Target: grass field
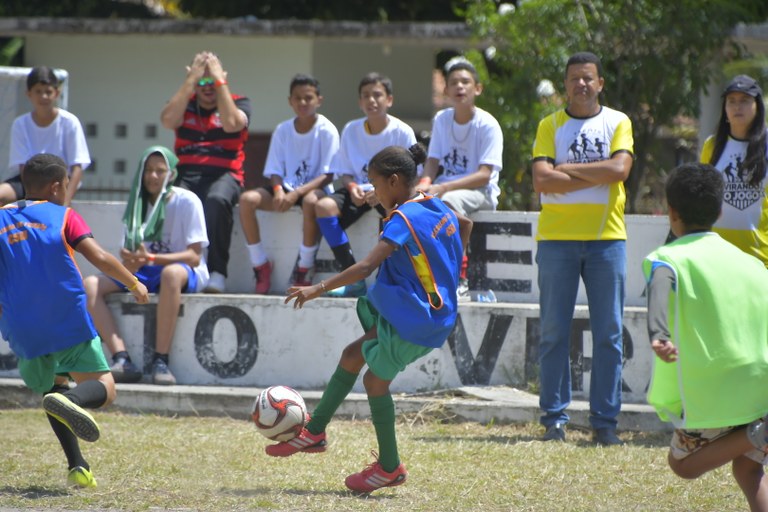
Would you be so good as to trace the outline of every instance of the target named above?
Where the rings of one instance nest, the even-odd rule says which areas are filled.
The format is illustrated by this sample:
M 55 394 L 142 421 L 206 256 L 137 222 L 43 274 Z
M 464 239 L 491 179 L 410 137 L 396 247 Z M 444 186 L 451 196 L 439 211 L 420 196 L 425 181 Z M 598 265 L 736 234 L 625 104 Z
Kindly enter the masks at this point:
M 325 454 L 301 454 L 285 459 L 272 459 L 262 452 L 266 442 L 248 422 L 226 418 L 166 417 L 96 412 L 103 434 L 98 443 L 82 445 L 100 486 L 92 490 L 77 490 L 66 488 L 66 460 L 41 410 L 0 410 L 0 507 L 42 510 L 157 510 L 236 511 L 242 510 L 305 511 L 711 511 L 746 510 L 746 504 L 727 467 L 691 482 L 674 477 L 666 466 L 668 434 L 622 434 L 627 446 L 604 448 L 592 446 L 586 433 L 570 430 L 568 444 L 539 442 L 540 427 L 533 425 L 500 426 L 442 422 L 429 413 L 398 419 L 398 437 L 401 456 L 410 473 L 407 483 L 397 488 L 380 490 L 365 498 L 348 493 L 342 483 L 347 474 L 358 471 L 371 461 L 370 450 L 376 447 L 372 425 L 363 421 L 335 421 L 328 427 L 329 449 Z

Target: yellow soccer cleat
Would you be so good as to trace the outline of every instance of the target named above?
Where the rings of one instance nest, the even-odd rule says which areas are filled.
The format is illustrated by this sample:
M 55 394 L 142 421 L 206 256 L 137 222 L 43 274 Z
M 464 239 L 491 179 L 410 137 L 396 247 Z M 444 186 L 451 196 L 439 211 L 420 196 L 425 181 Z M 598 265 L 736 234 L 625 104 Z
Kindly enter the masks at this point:
M 70 470 L 67 479 L 70 486 L 84 488 L 93 488 L 97 487 L 97 483 L 91 471 L 81 466 L 77 466 Z
M 43 407 L 48 414 L 55 418 L 66 426 L 78 437 L 88 442 L 93 442 L 99 439 L 100 433 L 99 427 L 92 416 L 86 410 L 75 404 L 62 394 L 58 393 L 51 393 L 44 396 L 43 401 Z

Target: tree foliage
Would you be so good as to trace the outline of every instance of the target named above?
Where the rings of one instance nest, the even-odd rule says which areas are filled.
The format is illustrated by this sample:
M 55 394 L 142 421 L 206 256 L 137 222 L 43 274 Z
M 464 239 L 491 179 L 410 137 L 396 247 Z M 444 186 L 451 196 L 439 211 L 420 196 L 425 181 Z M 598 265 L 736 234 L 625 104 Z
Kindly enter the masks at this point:
M 299 19 L 377 21 L 463 21 L 454 10 L 458 4 L 465 5 L 467 0 L 382 0 L 375 2 L 366 2 L 343 0 L 229 0 L 225 2 L 212 2 L 208 0 L 179 0 L 180 7 L 194 17 L 222 17 L 229 18 L 251 16 L 261 19 Z
M 110 1 L 100 0 L 1 0 L 0 5 L 0 17 L 40 16 L 49 17 L 82 17 L 105 18 L 115 17 L 124 18 L 146 18 L 152 16 L 150 10 L 141 2 Z
M 761 1 L 753 0 L 737 3 L 730 0 L 677 0 L 673 2 L 658 0 L 527 0 L 517 8 L 501 5 L 491 0 L 478 0 L 467 7 L 467 20 L 481 45 L 493 47 L 485 52 L 485 60 L 476 53 L 475 60 L 484 60 L 490 75 L 481 104 L 498 118 L 505 133 L 505 208 L 530 209 L 534 201 L 530 183 L 529 157 L 538 122 L 543 116 L 561 107 L 557 94 L 546 99 L 536 93 L 537 85 L 543 80 L 550 80 L 558 90 L 562 90 L 565 64 L 569 55 L 580 50 L 591 50 L 602 58 L 606 83 L 601 102 L 626 113 L 633 122 L 636 158 L 628 183 L 629 209 L 633 212 L 639 184 L 652 158 L 650 151 L 661 127 L 671 124 L 677 115 L 698 116 L 700 92 L 714 79 L 718 78 L 719 62 L 742 56 L 744 49 L 728 39 L 729 34 L 736 23 L 763 20 L 768 12 L 768 7 Z

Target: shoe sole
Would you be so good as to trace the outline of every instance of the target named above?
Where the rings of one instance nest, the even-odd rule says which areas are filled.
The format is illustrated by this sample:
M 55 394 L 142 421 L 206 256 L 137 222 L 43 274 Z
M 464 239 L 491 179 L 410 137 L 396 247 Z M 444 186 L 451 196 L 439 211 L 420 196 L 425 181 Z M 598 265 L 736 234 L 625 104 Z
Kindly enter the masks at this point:
M 80 407 L 70 401 L 63 395 L 56 393 L 46 395 L 43 399 L 43 407 L 48 414 L 55 418 L 70 429 L 78 438 L 88 442 L 94 442 L 98 440 L 100 436 L 100 430 L 98 425 L 90 414 Z
M 268 456 L 277 457 L 288 457 L 300 453 L 318 453 L 325 452 L 327 448 L 327 442 L 324 440 L 319 443 L 308 447 L 303 449 L 299 449 L 291 453 L 270 453 L 265 447 L 265 452 Z
M 116 383 L 136 383 L 142 380 L 143 374 L 139 373 L 127 372 L 116 372 L 112 371 L 113 378 Z

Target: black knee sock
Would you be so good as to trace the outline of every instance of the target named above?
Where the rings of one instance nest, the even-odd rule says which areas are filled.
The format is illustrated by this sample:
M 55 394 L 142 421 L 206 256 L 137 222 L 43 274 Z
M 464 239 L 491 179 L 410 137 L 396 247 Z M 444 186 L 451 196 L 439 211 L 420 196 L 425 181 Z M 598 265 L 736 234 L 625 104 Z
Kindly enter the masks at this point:
M 104 384 L 97 380 L 89 380 L 80 383 L 75 387 L 63 393 L 67 398 L 80 407 L 94 409 L 101 407 L 107 402 L 107 391 Z
M 91 469 L 81 453 L 78 440 L 74 433 L 62 423 L 50 415 L 46 414 L 49 422 L 54 433 L 58 439 L 68 461 L 68 470 L 77 466 L 81 466 L 87 469 Z M 67 386 L 55 385 L 49 393 L 59 392 L 60 393 L 66 392 L 69 388 Z
M 331 248 L 333 253 L 336 260 L 341 266 L 343 271 L 348 268 L 355 264 L 355 259 L 353 255 L 351 247 L 349 242 L 347 242 L 342 244 L 335 247 Z
M 53 431 L 57 437 L 68 461 L 68 470 L 80 465 L 86 469 L 91 469 L 85 460 L 80 450 L 78 439 L 73 432 L 57 419 L 51 416 L 46 414 Z

